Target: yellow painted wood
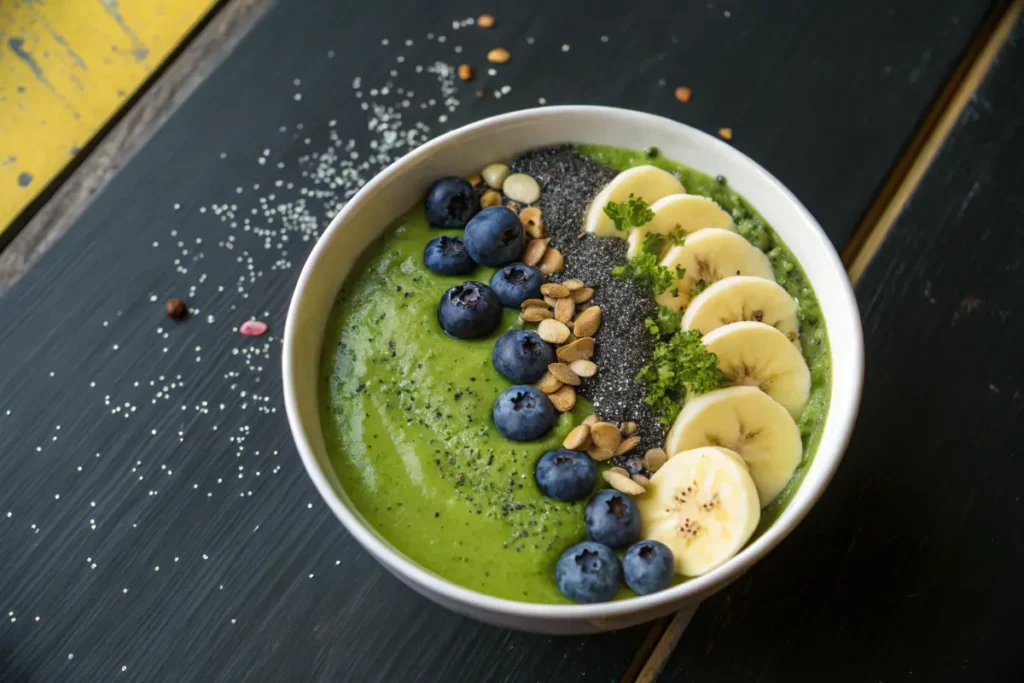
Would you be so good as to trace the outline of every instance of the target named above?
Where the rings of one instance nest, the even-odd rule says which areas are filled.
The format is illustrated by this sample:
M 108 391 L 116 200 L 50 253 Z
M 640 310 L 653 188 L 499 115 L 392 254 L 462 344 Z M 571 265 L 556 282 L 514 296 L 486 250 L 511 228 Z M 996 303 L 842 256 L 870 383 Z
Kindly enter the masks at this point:
M 211 8 L 217 0 L 5 0 L 0 3 L 0 233 L 32 201 L 124 103 Z

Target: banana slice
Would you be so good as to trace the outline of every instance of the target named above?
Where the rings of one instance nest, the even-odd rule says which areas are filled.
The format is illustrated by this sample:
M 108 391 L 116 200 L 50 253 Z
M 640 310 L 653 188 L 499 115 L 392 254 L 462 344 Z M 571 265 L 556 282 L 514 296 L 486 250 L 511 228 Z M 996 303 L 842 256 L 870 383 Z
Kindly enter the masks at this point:
M 666 438 L 665 449 L 669 454 L 709 445 L 725 447 L 738 453 L 747 464 L 759 495 L 762 508 L 771 502 L 788 483 L 802 457 L 802 443 L 797 425 L 786 409 L 758 388 L 747 386 L 739 386 L 715 390 L 689 399 L 676 419 Z
M 788 337 L 776 328 L 761 322 L 741 321 L 720 327 L 705 335 L 702 340 L 706 347 L 718 356 L 719 368 L 732 384 L 757 387 L 783 406 L 794 418 L 798 419 L 809 397 L 811 382 L 810 372 L 802 353 L 793 345 Z
M 737 233 L 722 228 L 707 228 L 690 234 L 683 245 L 672 247 L 661 260 L 661 265 L 673 269 L 680 267 L 686 270 L 683 278 L 678 280 L 674 288 L 678 291 L 677 295 L 672 293 L 672 288 L 656 297 L 658 303 L 680 311 L 690 303 L 694 286 L 699 279 L 710 285 L 731 276 L 745 275 L 763 278 L 774 281 L 774 273 L 768 257 Z
M 703 447 L 677 453 L 651 477 L 647 494 L 636 499 L 641 519 L 641 538 L 663 542 L 674 552 L 676 572 L 687 576 L 699 576 L 718 566 L 738 552 L 747 543 L 760 521 L 760 507 L 758 494 L 753 480 L 739 456 L 725 448 Z
M 584 227 L 585 231 L 601 237 L 616 236 L 625 237 L 625 233 L 616 231 L 612 221 L 603 211 L 608 202 L 624 202 L 628 200 L 630 193 L 650 204 L 667 195 L 685 192 L 683 186 L 675 176 L 668 172 L 650 165 L 644 165 L 631 168 L 618 174 L 595 198 L 587 211 Z
M 724 325 L 745 320 L 765 323 L 774 327 L 792 340 L 796 339 L 798 330 L 797 303 L 777 282 L 759 277 L 737 276 L 724 279 L 711 285 L 690 302 L 682 319 L 682 330 L 698 329 L 704 335 Z
M 627 253 L 627 258 L 632 258 L 642 252 L 644 237 L 648 232 L 667 234 L 678 228 L 686 235 L 704 228 L 720 228 L 730 230 L 736 230 L 730 215 L 720 208 L 718 204 L 709 198 L 698 195 L 680 194 L 673 194 L 661 198 L 651 205 L 651 209 L 654 214 L 652 221 L 641 227 L 632 229 L 628 238 L 629 247 Z

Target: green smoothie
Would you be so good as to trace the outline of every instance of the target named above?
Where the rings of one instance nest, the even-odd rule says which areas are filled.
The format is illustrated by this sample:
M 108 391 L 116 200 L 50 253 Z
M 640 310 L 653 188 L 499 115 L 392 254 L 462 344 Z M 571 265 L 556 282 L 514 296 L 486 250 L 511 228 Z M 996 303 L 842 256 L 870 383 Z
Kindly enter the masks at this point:
M 568 431 L 593 411 L 581 396 L 572 412 L 561 415 L 555 427 L 543 440 L 519 444 L 503 437 L 491 423 L 493 400 L 511 384 L 495 370 L 490 359 L 494 342 L 503 332 L 519 327 L 517 311 L 505 310 L 503 325 L 489 338 L 462 341 L 446 336 L 437 325 L 437 303 L 447 289 L 468 279 L 488 283 L 494 269 L 479 267 L 470 277 L 437 275 L 422 265 L 423 246 L 434 237 L 461 233 L 430 228 L 419 205 L 400 218 L 363 256 L 340 294 L 327 328 L 322 361 L 321 412 L 327 448 L 346 492 L 365 521 L 407 558 L 459 585 L 498 597 L 536 603 L 569 603 L 556 587 L 552 571 L 561 552 L 584 538 L 583 502 L 568 504 L 544 497 L 533 478 L 535 462 L 543 452 L 560 446 Z M 805 459 L 785 491 L 763 512 L 760 531 L 779 515 L 798 485 L 818 443 L 828 401 L 829 359 L 827 339 L 818 304 L 799 265 L 763 219 L 723 182 L 666 160 L 627 150 L 581 147 L 580 151 L 617 170 L 648 162 L 678 173 L 688 192 L 709 196 L 733 214 L 740 232 L 756 245 L 767 249 L 779 282 L 800 301 L 801 341 L 812 375 L 811 397 L 799 423 L 805 446 Z M 623 587 L 618 597 L 632 595 Z

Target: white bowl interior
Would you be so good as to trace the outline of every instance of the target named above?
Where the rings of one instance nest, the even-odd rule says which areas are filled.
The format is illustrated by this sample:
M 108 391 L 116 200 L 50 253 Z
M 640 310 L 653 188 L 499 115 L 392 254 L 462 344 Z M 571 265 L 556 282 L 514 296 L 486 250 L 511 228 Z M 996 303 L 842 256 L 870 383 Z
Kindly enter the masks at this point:
M 623 110 L 583 106 L 534 109 L 489 119 L 449 133 L 417 149 L 382 172 L 348 203 L 320 238 L 301 275 L 288 316 L 284 352 L 286 404 L 299 451 L 320 492 L 351 533 L 394 574 L 452 608 L 480 616 L 479 610 L 547 619 L 599 619 L 636 615 L 635 622 L 655 617 L 696 596 L 707 595 L 742 573 L 793 528 L 819 497 L 840 461 L 856 415 L 862 378 L 862 336 L 856 304 L 845 272 L 829 241 L 809 213 L 776 179 L 734 148 L 706 134 L 665 118 Z M 527 149 L 567 142 L 597 144 L 637 149 L 654 144 L 667 157 L 714 176 L 720 174 L 764 216 L 796 256 L 813 285 L 825 317 L 832 352 L 832 387 L 830 405 L 818 451 L 803 481 L 782 515 L 764 534 L 719 569 L 656 595 L 593 606 L 534 605 L 497 599 L 454 585 L 404 558 L 372 530 L 352 506 L 329 461 L 320 425 L 318 385 L 324 328 L 341 287 L 363 250 L 384 233 L 394 220 L 423 197 L 428 184 L 441 175 L 467 175 L 496 160 L 510 159 Z

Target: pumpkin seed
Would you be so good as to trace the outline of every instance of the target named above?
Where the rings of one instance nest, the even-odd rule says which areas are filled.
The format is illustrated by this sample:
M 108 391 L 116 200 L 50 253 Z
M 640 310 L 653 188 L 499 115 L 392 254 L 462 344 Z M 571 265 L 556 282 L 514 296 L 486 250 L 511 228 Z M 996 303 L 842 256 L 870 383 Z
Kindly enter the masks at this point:
M 600 327 L 601 321 L 601 310 L 600 306 L 592 306 L 581 313 L 574 323 L 573 332 L 578 338 L 594 336 Z
M 580 424 L 573 429 L 567 436 L 563 442 L 563 447 L 572 450 L 584 450 L 590 445 L 590 429 L 588 425 L 584 424 Z
M 581 382 L 580 378 L 567 365 L 560 363 L 550 363 L 547 370 L 557 379 L 567 385 L 578 386 Z
M 555 344 L 562 344 L 567 340 L 570 334 L 569 328 L 563 323 L 556 320 L 550 319 L 551 311 L 546 311 L 549 315 L 549 319 L 541 320 L 537 332 L 544 341 Z

